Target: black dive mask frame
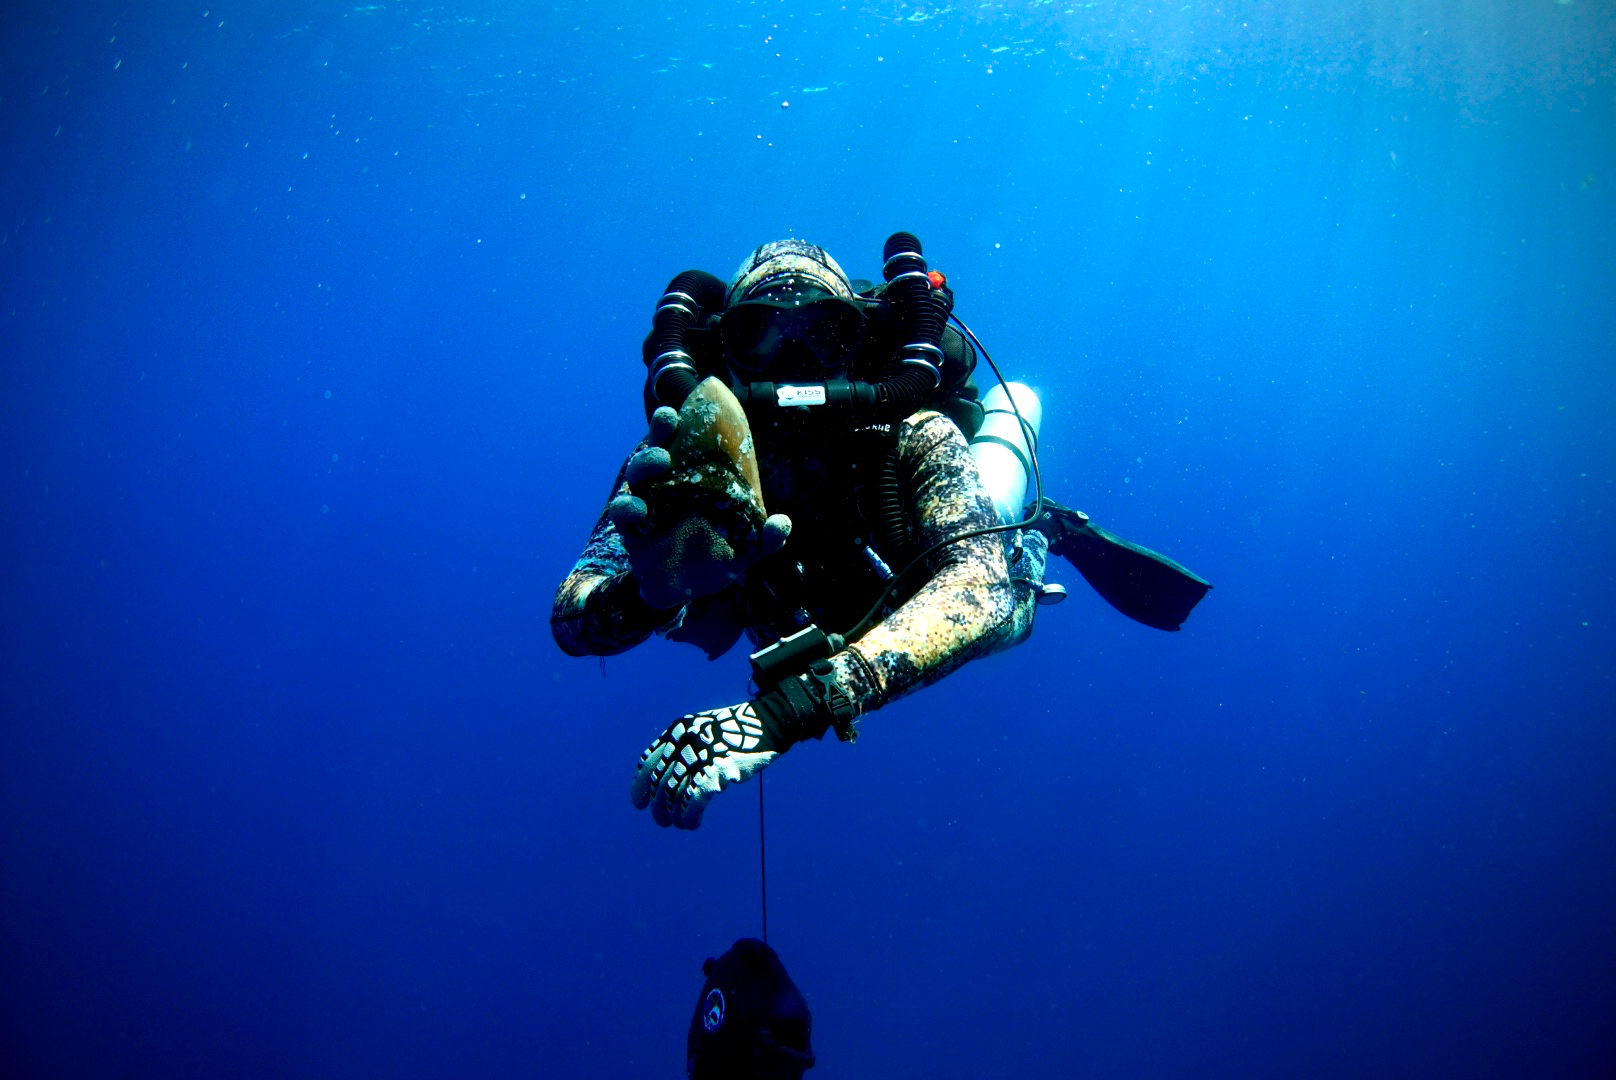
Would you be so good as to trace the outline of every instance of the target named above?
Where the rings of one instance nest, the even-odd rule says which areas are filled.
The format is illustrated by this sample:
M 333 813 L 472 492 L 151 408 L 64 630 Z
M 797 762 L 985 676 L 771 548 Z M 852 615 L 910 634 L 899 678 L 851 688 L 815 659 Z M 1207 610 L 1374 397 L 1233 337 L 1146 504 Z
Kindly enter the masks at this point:
M 813 299 L 799 299 L 804 294 L 793 292 L 790 299 L 759 298 L 743 301 L 724 310 L 716 329 L 730 370 L 743 382 L 770 378 L 777 381 L 823 379 L 846 371 L 863 340 L 866 320 L 863 311 L 854 301 L 821 293 Z

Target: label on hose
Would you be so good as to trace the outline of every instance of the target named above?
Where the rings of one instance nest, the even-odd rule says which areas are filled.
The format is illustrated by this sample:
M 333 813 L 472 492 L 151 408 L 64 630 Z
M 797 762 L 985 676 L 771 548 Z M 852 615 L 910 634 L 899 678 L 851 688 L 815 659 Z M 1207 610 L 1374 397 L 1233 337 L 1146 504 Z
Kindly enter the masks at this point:
M 784 385 L 776 387 L 777 405 L 781 407 L 825 405 L 827 401 L 826 387 L 822 384 L 797 386 Z

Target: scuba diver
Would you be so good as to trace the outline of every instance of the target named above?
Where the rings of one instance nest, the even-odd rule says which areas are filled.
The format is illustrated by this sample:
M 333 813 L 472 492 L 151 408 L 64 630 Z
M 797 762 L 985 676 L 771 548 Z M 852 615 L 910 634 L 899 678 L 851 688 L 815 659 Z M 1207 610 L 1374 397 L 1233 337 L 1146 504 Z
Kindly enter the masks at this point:
M 688 1029 L 686 1071 L 688 1080 L 797 1080 L 816 1063 L 811 1044 L 811 1015 L 806 1002 L 773 949 L 761 940 L 743 937 L 718 959 L 708 958 L 702 966 L 706 978 Z
M 676 275 L 658 304 L 643 349 L 648 434 L 626 461 L 580 558 L 557 591 L 551 621 L 554 638 L 568 655 L 612 655 L 659 634 L 719 657 L 747 632 L 757 693 L 748 702 L 686 714 L 668 727 L 642 754 L 630 794 L 660 825 L 696 829 L 711 798 L 728 785 L 748 779 L 805 738 L 855 740 L 860 717 L 978 658 L 1026 640 L 1036 606 L 1064 599 L 1064 588 L 1043 582 L 1049 552 L 1070 561 L 1110 604 L 1144 624 L 1175 631 L 1211 586 L 1178 564 L 1094 526 L 1084 514 L 1043 498 L 1036 453 L 1042 406 L 1029 387 L 1004 382 L 980 396 L 973 376 L 981 343 L 952 313 L 953 294 L 942 274 L 928 268 L 917 237 L 897 232 L 885 244 L 882 283 L 850 279 L 824 250 L 797 240 L 776 241 L 752 251 L 728 284 L 701 270 Z

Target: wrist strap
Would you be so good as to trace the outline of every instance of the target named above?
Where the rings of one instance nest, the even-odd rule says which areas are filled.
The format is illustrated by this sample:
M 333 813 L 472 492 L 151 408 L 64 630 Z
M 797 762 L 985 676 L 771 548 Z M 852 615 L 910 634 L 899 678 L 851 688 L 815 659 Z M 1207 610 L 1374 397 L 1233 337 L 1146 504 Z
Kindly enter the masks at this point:
M 856 741 L 858 736 L 857 725 L 858 710 L 856 703 L 836 679 L 834 666 L 829 659 L 820 659 L 812 664 L 806 677 L 819 691 L 821 707 L 828 716 L 830 725 L 836 732 L 839 741 L 851 743 Z
M 781 752 L 806 738 L 821 739 L 833 726 L 840 741 L 856 741 L 856 708 L 851 698 L 839 685 L 828 662 L 819 660 L 810 669 L 808 674 L 785 678 L 774 688 L 762 694 L 752 702 L 753 710 L 777 750 Z
M 808 688 L 800 677 L 793 676 L 785 679 L 774 688 L 758 696 L 752 703 L 753 709 L 775 749 L 782 752 L 806 738 L 821 738 L 830 725 L 829 716 L 821 717 L 819 708 Z

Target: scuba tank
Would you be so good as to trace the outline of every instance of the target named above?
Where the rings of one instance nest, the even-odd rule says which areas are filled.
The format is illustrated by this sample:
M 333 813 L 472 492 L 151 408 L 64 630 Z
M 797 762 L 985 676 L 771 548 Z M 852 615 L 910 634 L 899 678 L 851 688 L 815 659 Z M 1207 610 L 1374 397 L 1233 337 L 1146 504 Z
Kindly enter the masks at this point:
M 1009 524 L 1021 521 L 1033 475 L 1032 460 L 1036 453 L 1042 417 L 1041 401 L 1036 393 L 1022 382 L 994 385 L 983 398 L 984 420 L 969 445 L 987 490 L 992 497 L 999 523 Z

